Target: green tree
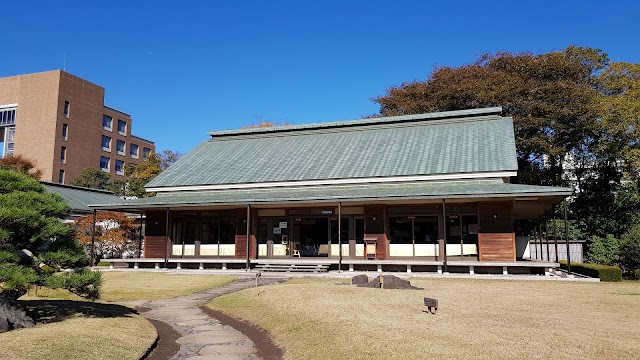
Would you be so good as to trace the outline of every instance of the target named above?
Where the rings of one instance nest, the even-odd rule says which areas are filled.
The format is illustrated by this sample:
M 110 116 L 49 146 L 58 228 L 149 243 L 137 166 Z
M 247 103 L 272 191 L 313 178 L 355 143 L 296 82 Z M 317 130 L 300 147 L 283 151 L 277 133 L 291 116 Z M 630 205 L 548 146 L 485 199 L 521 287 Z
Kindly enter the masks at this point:
M 16 299 L 25 293 L 29 287 L 35 284 L 65 288 L 87 298 L 96 298 L 99 294 L 100 275 L 80 267 L 86 264 L 86 257 L 78 241 L 73 238 L 70 228 L 59 220 L 69 215 L 70 206 L 57 194 L 47 193 L 43 185 L 26 175 L 12 171 L 0 170 L 0 253 L 0 301 Z M 61 273 L 57 272 L 65 267 L 77 269 L 70 272 Z M 18 252 L 22 252 L 22 256 L 17 256 Z
M 640 224 L 636 224 L 627 232 L 622 237 L 620 247 L 620 264 L 623 271 L 627 276 L 631 276 L 634 271 L 640 269 Z
M 114 180 L 108 185 L 108 189 L 119 196 L 136 197 L 140 198 L 145 197 L 155 196 L 155 193 L 148 193 L 145 189 L 145 185 L 162 172 L 161 166 L 162 166 L 160 158 L 154 154 L 151 154 L 142 164 L 128 164 L 124 167 L 126 179 L 122 180 Z
M 617 238 L 610 234 L 605 237 L 593 236 L 588 243 L 589 249 L 587 256 L 587 261 L 593 263 L 611 265 L 619 264 L 619 254 L 620 242 Z
M 94 168 L 87 168 L 76 178 L 70 183 L 71 185 L 83 187 L 103 190 L 107 189 L 108 184 L 110 179 L 110 175 L 98 169 Z

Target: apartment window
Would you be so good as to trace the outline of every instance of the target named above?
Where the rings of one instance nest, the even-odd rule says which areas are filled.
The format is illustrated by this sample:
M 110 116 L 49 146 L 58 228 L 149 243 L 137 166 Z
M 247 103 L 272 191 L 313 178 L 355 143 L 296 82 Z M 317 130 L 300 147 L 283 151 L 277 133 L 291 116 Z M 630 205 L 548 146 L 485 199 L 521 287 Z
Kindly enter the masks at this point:
M 126 135 L 127 125 L 126 121 L 118 120 L 118 133 L 122 135 Z
M 4 109 L 0 110 L 0 126 L 4 126 L 15 125 L 15 118 L 16 110 L 17 109 L 14 108 L 10 109 Z
M 109 164 L 110 160 L 108 157 L 102 156 L 101 155 L 100 162 L 100 169 L 105 172 L 109 172 Z
M 103 115 L 103 129 L 105 130 L 112 131 L 112 117 L 111 117 L 107 115 Z
M 146 159 L 150 156 L 151 150 L 151 149 L 144 147 L 143 150 L 143 158 Z
M 68 124 L 63 124 L 62 129 L 62 140 L 67 141 L 68 137 Z
M 14 152 L 15 127 L 0 127 L 0 157 L 8 156 L 13 154 Z
M 116 160 L 115 165 L 115 173 L 118 175 L 124 175 L 124 161 L 120 160 Z
M 64 182 L 65 174 L 65 170 L 60 170 L 59 173 L 59 177 L 58 182 L 61 184 L 65 183 Z
M 138 150 L 139 152 L 139 146 L 136 144 L 130 144 L 130 157 L 136 159 L 138 159 L 139 155 Z
M 117 140 L 116 149 L 118 155 L 125 155 L 125 142 L 121 140 Z
M 70 103 L 67 101 L 65 101 L 64 104 L 64 109 L 63 111 L 64 117 L 69 118 L 70 107 Z
M 102 150 L 106 151 L 110 151 L 111 149 L 111 137 L 103 135 L 102 138 Z
M 61 163 L 65 164 L 66 162 L 66 158 L 67 148 L 63 146 L 62 145 L 60 155 L 60 159 Z

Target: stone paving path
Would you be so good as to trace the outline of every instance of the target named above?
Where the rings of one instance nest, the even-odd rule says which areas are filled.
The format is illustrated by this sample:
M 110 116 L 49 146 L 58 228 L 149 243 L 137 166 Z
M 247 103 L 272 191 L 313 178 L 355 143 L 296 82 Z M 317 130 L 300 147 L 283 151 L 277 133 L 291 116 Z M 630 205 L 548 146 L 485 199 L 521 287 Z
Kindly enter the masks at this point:
M 257 355 L 253 342 L 247 337 L 236 329 L 222 324 L 205 313 L 198 307 L 219 296 L 251 287 L 256 285 L 255 278 L 244 278 L 218 288 L 211 289 L 185 296 L 169 299 L 140 302 L 135 305 L 152 309 L 141 314 L 145 317 L 165 322 L 173 327 L 176 331 L 182 335 L 176 342 L 180 345 L 180 350 L 170 359 L 174 360 L 191 359 L 214 359 L 227 360 L 236 359 L 251 360 L 260 359 Z M 280 279 L 260 278 L 260 286 L 280 282 Z

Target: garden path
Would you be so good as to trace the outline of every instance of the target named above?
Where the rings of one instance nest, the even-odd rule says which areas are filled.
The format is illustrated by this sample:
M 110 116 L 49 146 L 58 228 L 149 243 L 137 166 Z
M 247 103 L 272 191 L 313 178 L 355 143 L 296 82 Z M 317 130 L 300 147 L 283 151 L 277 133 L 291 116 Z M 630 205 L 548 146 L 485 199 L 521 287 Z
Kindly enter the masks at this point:
M 171 360 L 239 359 L 250 360 L 262 359 L 253 341 L 240 331 L 206 314 L 200 307 L 215 298 L 233 292 L 256 286 L 256 278 L 242 278 L 236 281 L 221 287 L 207 290 L 197 293 L 175 298 L 140 302 L 135 302 L 136 306 L 147 308 L 151 310 L 141 313 L 145 317 L 166 323 L 175 329 L 181 336 L 175 342 L 181 347 Z M 283 280 L 275 278 L 259 278 L 260 285 L 274 284 Z

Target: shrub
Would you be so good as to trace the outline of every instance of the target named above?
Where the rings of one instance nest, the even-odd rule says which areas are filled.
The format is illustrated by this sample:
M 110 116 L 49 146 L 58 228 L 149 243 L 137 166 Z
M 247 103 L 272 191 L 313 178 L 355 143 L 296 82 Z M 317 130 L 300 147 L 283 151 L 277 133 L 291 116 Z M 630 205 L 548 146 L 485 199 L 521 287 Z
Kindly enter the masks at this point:
M 102 281 L 101 274 L 100 272 L 86 269 L 79 270 L 81 271 L 56 274 L 49 276 L 44 283 L 45 286 L 53 289 L 58 288 L 63 288 L 81 297 L 93 300 L 99 298 L 99 287 Z
M 7 250 L 0 250 L 0 265 L 5 264 L 16 264 L 19 262 L 20 258 L 17 254 L 16 252 Z
M 28 290 L 39 278 L 35 271 L 31 268 L 22 266 L 5 264 L 6 265 L 0 265 L 0 298 L 5 298 L 16 299 L 27 293 Z
M 98 262 L 97 266 L 102 267 L 106 267 L 110 265 L 110 263 L 105 261 L 100 261 L 102 262 Z
M 636 280 L 640 280 L 640 269 L 636 269 L 633 274 L 633 279 Z
M 634 226 L 626 233 L 622 237 L 622 241 L 620 247 L 620 264 L 626 274 L 631 276 L 631 275 L 636 269 L 640 269 L 640 223 Z
M 575 263 L 571 262 L 571 270 L 576 273 L 591 277 L 598 278 L 604 282 L 617 282 L 622 281 L 622 273 L 621 269 L 617 266 L 613 266 L 596 264 L 585 264 Z M 560 263 L 562 269 L 567 269 L 567 264 L 565 260 L 561 260 Z
M 609 233 L 606 237 L 592 236 L 589 242 L 589 249 L 586 257 L 589 262 L 599 264 L 613 265 L 618 263 L 620 258 L 619 255 L 619 250 L 620 244 L 619 240 Z
M 85 254 L 79 252 L 75 253 L 67 251 L 55 251 L 53 252 L 49 252 L 43 253 L 39 255 L 39 259 L 46 264 L 53 267 L 70 269 L 71 268 L 77 268 L 87 266 L 89 262 L 89 260 Z

